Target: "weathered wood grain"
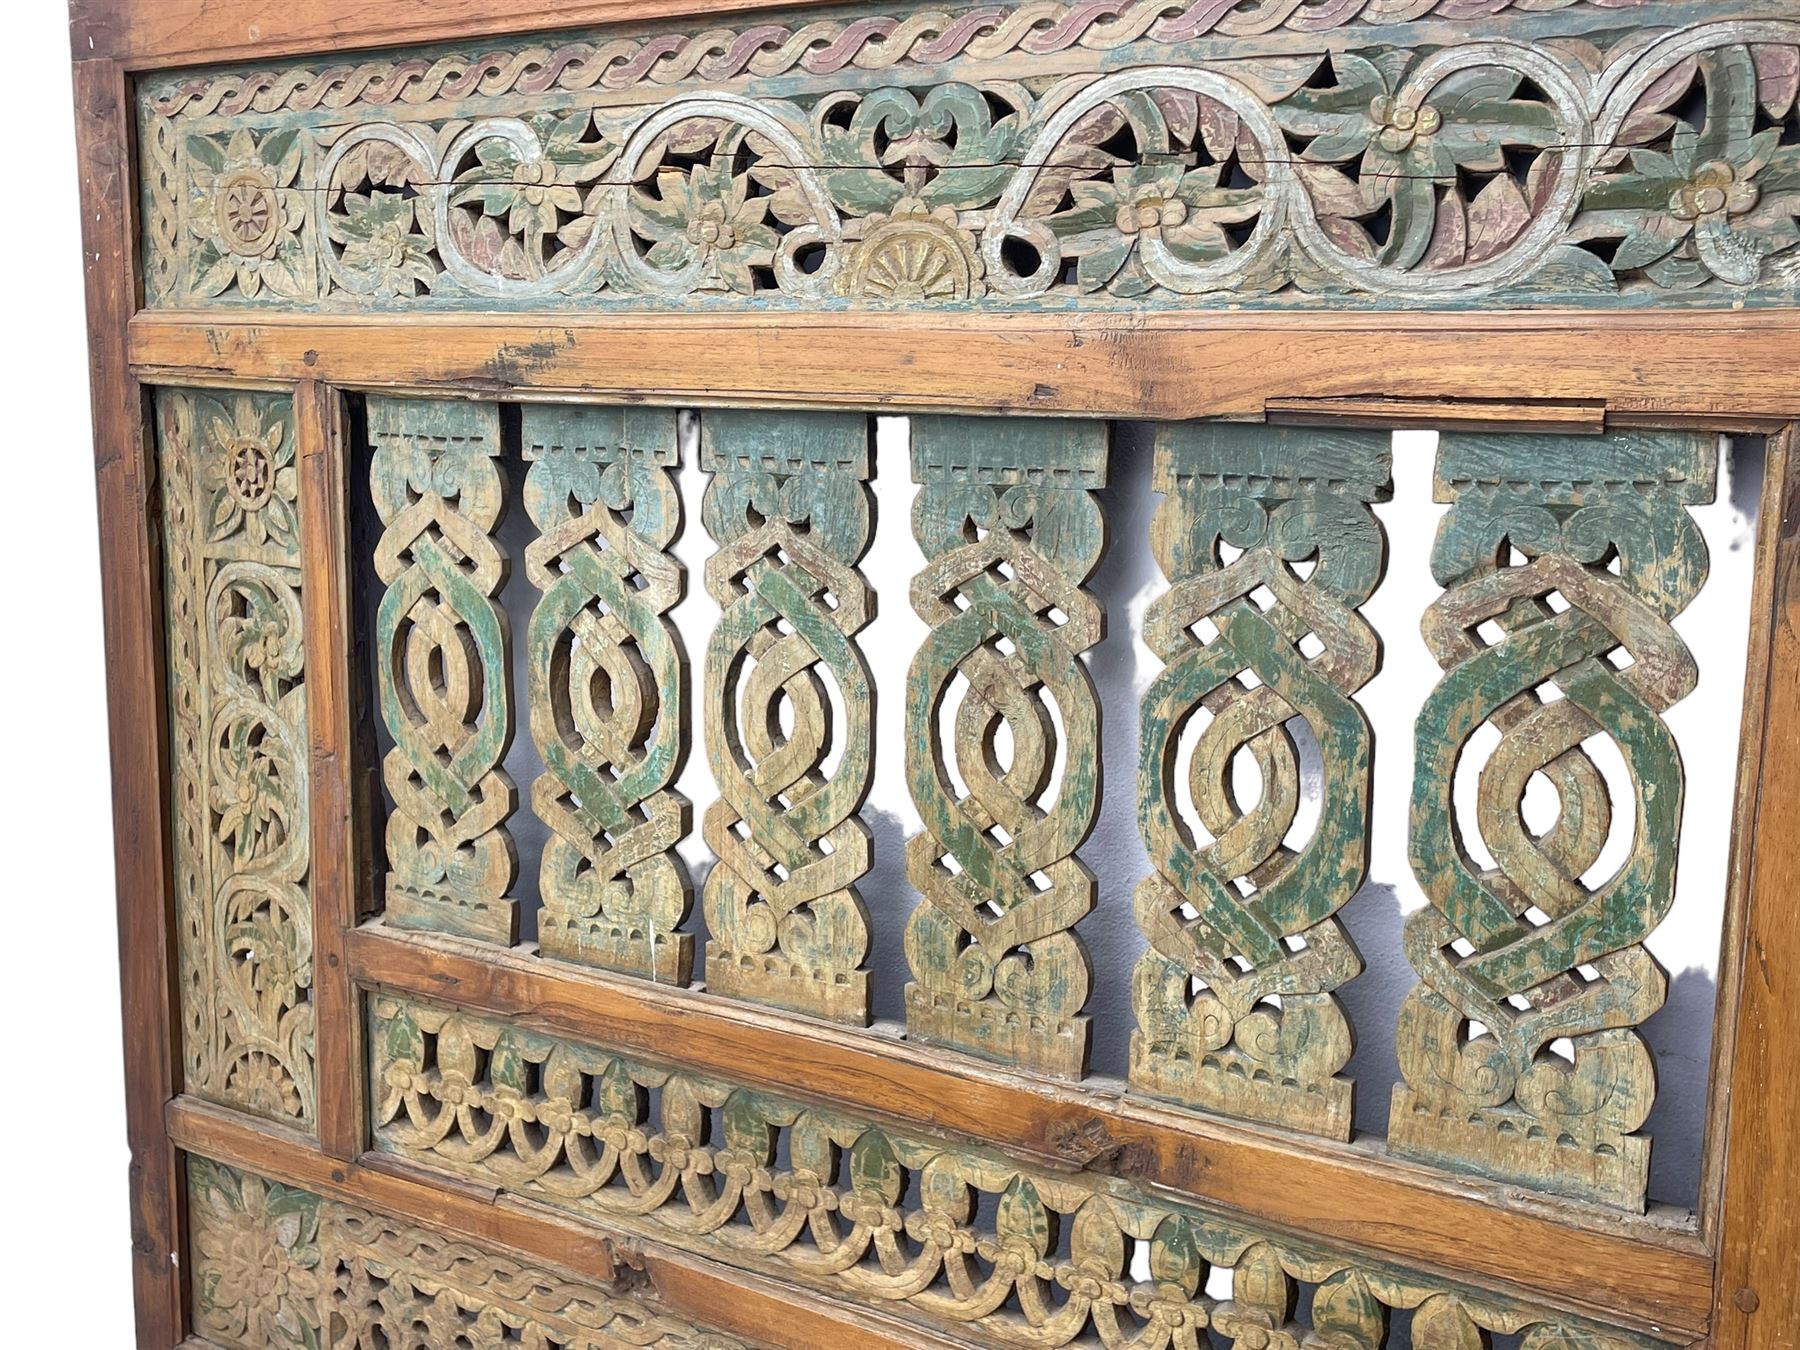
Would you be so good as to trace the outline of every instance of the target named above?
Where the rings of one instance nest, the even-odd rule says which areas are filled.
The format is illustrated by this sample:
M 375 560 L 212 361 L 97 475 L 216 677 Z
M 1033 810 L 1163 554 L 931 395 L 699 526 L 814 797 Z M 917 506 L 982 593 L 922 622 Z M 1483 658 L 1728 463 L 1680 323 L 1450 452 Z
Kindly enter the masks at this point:
M 1699 433 L 1615 433 L 1599 439 L 1448 434 L 1440 440 L 1435 495 L 1450 504 L 1433 549 L 1433 573 L 1447 591 L 1425 614 L 1423 634 L 1446 674 L 1418 715 L 1410 840 L 1413 869 L 1433 905 L 1407 921 L 1405 950 L 1424 981 L 1402 1005 L 1398 1042 L 1403 1081 L 1395 1087 L 1388 1140 L 1395 1151 L 1629 1209 L 1643 1206 L 1650 1140 L 1636 1133 L 1648 1114 L 1656 1087 L 1650 1053 L 1633 1028 L 1663 1005 L 1667 976 L 1641 943 L 1673 905 L 1684 783 L 1676 742 L 1659 715 L 1694 689 L 1699 670 L 1670 622 L 1697 596 L 1707 573 L 1706 545 L 1686 508 L 1713 499 L 1718 438 Z M 1471 736 L 1488 723 L 1502 734 L 1481 770 L 1476 820 L 1457 819 L 1456 770 Z M 1616 803 L 1583 741 L 1606 735 L 1626 759 L 1634 800 Z M 1541 832 L 1526 827 L 1521 805 L 1528 783 L 1539 773 L 1556 788 L 1557 818 Z M 1615 812 L 1631 814 L 1630 854 L 1608 877 L 1586 880 L 1606 844 Z M 1476 828 L 1495 865 L 1479 868 L 1462 842 Z
M 456 1002 L 549 1034 L 580 1037 L 604 1026 L 609 1043 L 628 1053 L 678 1061 L 689 1069 L 988 1143 L 1060 1170 L 1088 1168 L 1159 1187 L 1282 1229 L 1440 1271 L 1456 1271 L 1458 1278 L 1645 1330 L 1696 1338 L 1704 1333 L 1711 1302 L 1712 1263 L 1693 1237 L 1660 1221 L 1635 1219 L 1386 1158 L 1370 1145 L 1351 1147 L 1275 1134 L 1086 1087 L 1065 1086 L 952 1053 L 709 996 L 578 971 L 444 937 L 366 927 L 349 935 L 357 977 L 372 986 Z M 1557 1261 L 1522 1269 L 1517 1253 L 1554 1249 Z
M 989 411 L 1173 420 L 1262 416 L 1268 400 L 1291 396 L 1489 399 L 1495 389 L 1528 390 L 1533 399 L 1598 401 L 1609 415 L 1692 416 L 1720 425 L 1800 413 L 1800 327 L 1781 314 L 1668 316 L 1568 314 L 1356 317 L 1337 315 L 1134 316 L 1129 324 L 1096 318 L 1021 315 L 951 322 L 932 316 L 738 318 L 571 316 L 560 321 L 490 316 L 372 318 L 144 313 L 131 320 L 130 359 L 145 378 L 317 379 L 412 391 L 501 389 L 682 406 L 754 403 L 906 411 Z
M 1380 639 L 1356 612 L 1380 584 L 1386 540 L 1368 505 L 1391 493 L 1389 434 L 1202 424 L 1162 428 L 1155 447 L 1154 484 L 1165 495 L 1152 526 L 1150 545 L 1172 586 L 1146 615 L 1146 640 L 1167 664 L 1142 697 L 1137 815 L 1155 871 L 1137 890 L 1136 914 L 1150 944 L 1133 977 L 1132 1086 L 1190 1105 L 1342 1139 L 1351 1136 L 1352 1083 L 1338 1075 L 1353 1051 L 1352 1029 L 1333 992 L 1362 970 L 1361 957 L 1334 914 L 1362 885 L 1367 863 L 1374 735 L 1353 696 L 1380 666 Z M 1303 719 L 1320 758 L 1321 817 L 1309 838 L 1290 842 L 1302 787 L 1303 763 L 1288 724 Z M 1243 800 L 1236 773 L 1240 760 L 1256 767 L 1257 796 Z M 1185 765 L 1182 746 L 1189 727 L 1198 728 Z
M 689 832 L 690 807 L 671 787 L 687 752 L 687 663 L 679 634 L 666 616 L 683 595 L 683 569 L 667 551 L 682 523 L 673 475 L 678 455 L 675 412 L 528 406 L 522 416 L 526 508 L 540 533 L 525 553 L 529 577 L 542 594 L 527 635 L 529 725 L 547 771 L 532 785 L 533 810 L 552 832 L 541 857 L 539 943 L 544 954 L 683 985 L 692 974 L 693 936 L 681 930 L 690 910 L 690 881 L 674 846 Z
M 706 747 L 721 799 L 705 814 L 705 841 L 720 860 L 706 879 L 705 908 L 710 931 L 705 978 L 714 991 L 862 1025 L 869 1019 L 869 915 L 855 884 L 872 864 L 871 833 L 858 815 L 872 780 L 875 683 L 855 637 L 874 617 L 874 591 L 855 566 L 871 542 L 870 419 L 856 414 L 708 412 L 701 420 L 701 466 L 712 474 L 702 509 L 706 526 L 718 549 L 707 565 L 707 588 L 723 612 L 707 649 L 704 695 Z

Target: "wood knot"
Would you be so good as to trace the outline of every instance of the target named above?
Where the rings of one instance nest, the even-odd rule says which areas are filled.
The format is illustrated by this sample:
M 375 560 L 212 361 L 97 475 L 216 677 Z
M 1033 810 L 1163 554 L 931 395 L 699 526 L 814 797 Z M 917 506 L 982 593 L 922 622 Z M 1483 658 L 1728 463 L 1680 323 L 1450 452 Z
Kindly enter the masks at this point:
M 1083 1169 L 1106 1169 L 1123 1146 L 1113 1138 L 1104 1120 L 1096 1116 L 1077 1121 L 1060 1119 L 1050 1122 L 1047 1131 L 1047 1140 L 1057 1156 Z
M 1760 1299 L 1756 1292 L 1747 1286 L 1737 1289 L 1733 1297 L 1733 1304 L 1738 1310 L 1747 1315 L 1755 1313 L 1760 1305 Z

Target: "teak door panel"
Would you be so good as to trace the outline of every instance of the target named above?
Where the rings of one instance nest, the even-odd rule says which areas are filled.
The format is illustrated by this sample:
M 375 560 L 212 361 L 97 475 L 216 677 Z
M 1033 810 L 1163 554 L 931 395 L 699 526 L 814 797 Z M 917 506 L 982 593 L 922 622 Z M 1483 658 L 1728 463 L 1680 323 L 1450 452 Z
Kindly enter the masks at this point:
M 1800 25 L 1777 4 L 1399 1 L 880 6 L 496 5 L 387 16 L 329 3 L 232 4 L 72 4 L 106 596 L 139 1343 L 145 1347 L 608 1346 L 1608 1347 L 1791 1345 L 1800 1322 L 1793 806 L 1800 754 L 1794 421 L 1800 418 Z M 1665 1005 L 1667 978 L 1646 945 L 1673 905 L 1686 798 L 1698 791 L 1736 804 L 1702 1180 L 1694 1213 L 1647 1201 L 1655 1066 L 1641 1025 Z M 1717 602 L 1694 512 L 1715 498 L 1722 435 L 1767 437 L 1736 784 L 1690 782 L 1667 716 L 1705 677 L 1682 617 Z M 1377 837 L 1403 837 L 1422 897 L 1394 951 L 1412 965 L 1386 1133 L 1356 1126 L 1349 989 L 1368 963 L 1345 927 Z M 1386 538 L 1425 519 L 1394 495 L 1393 429 L 1434 429 L 1432 595 L 1416 616 L 1440 678 L 1402 726 L 1369 713 L 1385 640 L 1365 611 L 1394 576 Z M 1127 908 L 1098 903 L 1089 835 L 1123 793 L 1151 862 Z M 1154 521 L 1136 538 L 1111 519 L 1121 420 L 1147 420 Z M 1088 666 L 1111 627 L 1153 655 L 1130 718 L 1105 717 Z M 1143 614 L 1106 602 L 1095 575 L 1122 550 L 1155 567 Z M 1372 764 L 1412 739 L 1407 820 L 1375 801 Z M 876 763 L 899 764 L 919 829 L 898 841 L 874 792 Z M 878 606 L 910 608 L 924 634 L 902 663 L 873 643 Z M 1089 1073 L 1096 1025 L 1130 1020 L 1122 1079 Z M 1099 970 L 1083 933 L 1136 932 L 1133 969 Z M 917 487 L 909 519 L 882 518 L 870 482 L 883 469 Z M 905 415 L 905 454 L 877 450 L 874 414 Z M 1710 688 L 1713 735 L 1737 730 L 1736 692 Z M 1548 782 L 1554 819 L 1530 825 L 1522 801 Z M 868 564 L 898 530 L 910 572 Z M 1125 746 L 1137 775 L 1102 774 L 1103 747 Z

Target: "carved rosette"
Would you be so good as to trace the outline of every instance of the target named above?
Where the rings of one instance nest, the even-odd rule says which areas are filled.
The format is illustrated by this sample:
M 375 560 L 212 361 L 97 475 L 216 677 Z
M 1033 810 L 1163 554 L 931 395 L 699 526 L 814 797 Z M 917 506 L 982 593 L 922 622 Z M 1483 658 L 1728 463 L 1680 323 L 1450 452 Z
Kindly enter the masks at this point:
M 1135 972 L 1131 1083 L 1141 1091 L 1212 1110 L 1348 1140 L 1351 1127 L 1351 1083 L 1336 1076 L 1352 1054 L 1351 1028 L 1332 992 L 1362 969 L 1357 951 L 1333 913 L 1357 891 L 1366 873 L 1372 736 L 1353 695 L 1378 668 L 1379 639 L 1357 612 L 1380 581 L 1386 546 L 1370 505 L 1389 494 L 1390 438 L 1385 433 L 1306 431 L 1220 424 L 1170 426 L 1158 433 L 1154 485 L 1166 495 L 1151 534 L 1159 562 L 1174 586 L 1149 609 L 1146 638 L 1167 666 L 1143 697 L 1138 816 L 1155 872 L 1137 890 L 1137 919 L 1151 943 Z M 1291 729 L 1303 722 L 1319 755 L 1321 815 L 1309 838 L 1290 840 L 1303 788 L 1302 758 Z M 1253 763 L 1261 788 L 1255 801 L 1240 800 L 1234 768 Z
M 1694 688 L 1697 667 L 1670 623 L 1698 593 L 1708 568 L 1705 544 L 1685 508 L 1713 498 L 1717 439 L 1700 433 L 1615 433 L 1604 438 L 1444 436 L 1437 465 L 1437 500 L 1453 502 L 1435 542 L 1433 572 L 1447 591 L 1425 615 L 1424 636 L 1447 673 L 1418 717 L 1410 852 L 1415 873 L 1433 903 L 1406 925 L 1406 952 L 1423 980 L 1401 1008 L 1399 1051 L 1405 1082 L 1395 1087 L 1389 1146 L 1396 1152 L 1631 1209 L 1644 1203 L 1650 1140 L 1635 1133 L 1651 1109 L 1655 1078 L 1649 1052 L 1633 1028 L 1662 1005 L 1667 980 L 1641 942 L 1667 914 L 1673 895 L 1684 787 L 1679 752 L 1660 714 Z M 1620 808 L 1583 743 L 1602 736 L 1616 745 L 1631 779 L 1632 845 L 1609 877 L 1591 878 Z M 1476 820 L 1459 820 L 1454 797 L 1458 761 L 1484 724 L 1501 733 L 1481 772 Z M 1527 826 L 1521 805 L 1528 785 L 1540 777 L 1554 789 L 1558 813 L 1543 831 Z M 1472 859 L 1465 841 L 1476 831 L 1495 864 L 1485 868 Z
M 706 587 L 723 611 L 707 651 L 704 688 L 707 749 L 721 797 L 705 814 L 704 838 L 719 860 L 705 883 L 708 987 L 718 992 L 858 1024 L 868 1021 L 868 915 L 855 883 L 871 866 L 871 834 L 858 817 L 872 774 L 873 679 L 854 636 L 874 617 L 874 593 L 855 566 L 868 546 L 872 521 L 868 420 L 862 415 L 713 412 L 701 419 L 701 466 L 713 475 L 703 502 L 704 522 L 719 550 L 707 564 Z
M 505 823 L 516 807 L 515 785 L 501 767 L 513 726 L 507 678 L 510 644 L 506 615 L 497 602 L 508 562 L 491 535 L 504 509 L 499 414 L 492 404 L 371 397 L 368 403 L 372 496 L 384 528 L 374 556 L 377 575 L 385 585 L 377 620 L 381 711 L 394 744 L 384 763 L 384 780 L 395 805 L 387 824 L 387 921 L 508 944 L 516 937 L 516 903 L 506 896 L 517 870 L 513 842 Z
M 528 1266 L 473 1244 L 195 1157 L 188 1164 L 195 1324 L 210 1344 L 237 1350 L 563 1350 L 613 1350 L 627 1345 L 660 1350 L 748 1350 L 744 1342 L 680 1320 L 628 1290 L 570 1278 L 553 1269 Z
M 277 396 L 158 391 L 172 744 L 172 805 L 185 1091 L 280 1120 L 310 1122 L 314 1116 L 314 1032 L 306 694 L 292 400 Z
M 692 975 L 692 936 L 680 931 L 690 909 L 690 883 L 674 847 L 689 829 L 689 803 L 671 788 L 685 755 L 685 657 L 667 613 L 681 598 L 684 573 L 667 550 L 679 531 L 682 511 L 671 471 L 679 459 L 674 412 L 530 405 L 524 410 L 525 506 L 540 535 L 526 550 L 527 574 L 543 595 L 531 619 L 528 638 L 530 726 L 546 770 L 533 784 L 532 807 L 551 832 L 541 859 L 539 942 L 542 953 L 680 985 Z
M 1104 486 L 1108 448 L 1106 423 L 920 417 L 912 421 L 915 534 L 929 562 L 912 584 L 913 607 L 931 628 L 908 677 L 906 774 L 926 831 L 907 843 L 907 875 L 923 898 L 906 928 L 906 952 L 915 980 L 905 991 L 910 1036 L 1067 1078 L 1080 1077 L 1087 1057 L 1089 958 L 1072 927 L 1093 907 L 1094 878 L 1074 855 L 1093 827 L 1099 795 L 1099 707 L 1080 656 L 1103 635 L 1102 607 L 1081 587 L 1102 555 L 1106 530 L 1094 490 Z

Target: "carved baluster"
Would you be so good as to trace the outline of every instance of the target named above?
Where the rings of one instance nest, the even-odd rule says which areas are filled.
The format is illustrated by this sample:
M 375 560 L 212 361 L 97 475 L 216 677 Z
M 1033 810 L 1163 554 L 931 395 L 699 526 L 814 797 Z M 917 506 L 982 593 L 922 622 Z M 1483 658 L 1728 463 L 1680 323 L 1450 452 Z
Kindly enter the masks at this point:
M 677 462 L 676 416 L 672 411 L 531 406 L 523 412 L 526 508 L 541 533 L 526 553 L 528 575 L 542 594 L 528 631 L 530 726 L 547 771 L 532 786 L 533 809 L 551 831 L 542 855 L 539 944 L 543 953 L 673 983 L 687 983 L 692 969 L 692 936 L 679 931 L 691 907 L 688 877 L 674 847 L 690 827 L 689 803 L 670 788 L 685 756 L 685 657 L 667 613 L 683 594 L 683 569 L 666 551 L 681 527 L 680 505 L 671 471 Z
M 908 687 L 907 776 L 926 831 L 908 842 L 907 875 L 923 897 L 906 930 L 907 955 L 916 982 L 907 988 L 907 1022 L 912 1036 L 1064 1077 L 1080 1077 L 1088 1054 L 1089 959 L 1072 927 L 1094 904 L 1094 878 L 1073 854 L 1093 828 L 1099 797 L 1099 707 L 1079 656 L 1103 635 L 1102 607 L 1081 588 L 1104 550 L 1104 521 L 1093 491 L 1106 483 L 1107 429 L 1105 423 L 923 417 L 912 421 L 912 472 L 922 488 L 913 508 L 914 532 L 930 562 L 913 583 L 913 607 L 933 629 L 912 664 Z M 954 740 L 946 746 L 941 722 L 954 715 Z M 1065 760 L 1059 782 L 1053 782 L 1059 747 Z
M 167 389 L 158 393 L 171 728 L 171 800 L 185 1091 L 287 1122 L 315 1117 L 309 777 L 301 568 L 292 399 L 264 394 L 213 395 Z
M 873 681 L 854 636 L 874 617 L 874 595 L 855 565 L 868 547 L 872 518 L 868 420 L 860 415 L 715 412 L 701 419 L 701 465 L 713 475 L 702 505 L 705 525 L 720 549 L 707 566 L 707 589 L 724 611 L 707 651 L 704 687 L 707 752 L 722 797 L 704 816 L 704 837 L 719 859 L 703 890 L 708 925 L 707 984 L 718 992 L 862 1025 L 868 1021 L 868 916 L 855 884 L 871 865 L 871 834 L 857 816 L 868 791 L 872 769 Z M 839 693 L 845 724 L 837 727 L 828 684 Z M 834 771 L 827 768 L 834 747 L 842 750 Z
M 1352 1054 L 1351 1030 L 1333 992 L 1363 968 L 1357 951 L 1333 914 L 1359 889 L 1366 871 L 1372 734 L 1352 696 L 1378 668 L 1379 639 L 1356 612 L 1381 579 L 1386 544 L 1369 504 L 1389 495 L 1390 451 L 1386 433 L 1302 431 L 1250 426 L 1196 425 L 1162 428 L 1155 451 L 1155 486 L 1166 495 L 1153 525 L 1152 544 L 1172 587 L 1148 612 L 1146 640 L 1168 665 L 1143 697 L 1139 811 L 1144 840 L 1157 870 L 1137 890 L 1137 917 L 1151 944 L 1135 971 L 1131 1082 L 1143 1091 L 1208 1109 L 1347 1140 L 1351 1127 L 1351 1082 L 1335 1076 Z M 1303 718 L 1321 754 L 1322 806 L 1317 827 L 1298 849 L 1287 845 L 1301 791 L 1300 759 L 1288 725 Z M 1232 770 L 1243 755 L 1254 759 L 1261 795 L 1248 805 L 1237 798 Z M 1202 719 L 1184 775 L 1194 819 L 1183 818 L 1181 740 Z M 1226 564 L 1220 546 L 1242 551 Z
M 378 615 L 379 673 L 383 718 L 395 744 L 385 759 L 384 777 L 395 806 L 387 824 L 387 919 L 398 926 L 430 929 L 506 943 L 516 938 L 516 903 L 506 896 L 516 872 L 516 853 L 506 823 L 517 805 L 514 784 L 500 766 L 513 732 L 507 681 L 509 638 L 506 616 L 497 601 L 508 564 L 491 536 L 504 508 L 499 417 L 494 404 L 371 398 L 368 407 L 369 434 L 374 447 L 370 490 L 385 529 L 376 547 L 376 572 L 385 586 Z
M 1447 673 L 1418 716 L 1411 844 L 1413 869 L 1433 903 L 1406 925 L 1406 952 L 1423 979 L 1401 1008 L 1398 1049 L 1405 1082 L 1395 1087 L 1389 1142 L 1395 1152 L 1625 1208 L 1643 1207 L 1650 1140 L 1634 1133 L 1650 1110 L 1655 1080 L 1648 1050 L 1633 1028 L 1663 1004 L 1667 978 L 1641 944 L 1672 904 L 1683 789 L 1680 755 L 1660 714 L 1693 689 L 1698 672 L 1671 623 L 1699 591 L 1708 565 L 1704 543 L 1685 507 L 1713 497 L 1717 442 L 1707 434 L 1616 434 L 1603 438 L 1444 436 L 1437 465 L 1437 500 L 1452 502 L 1435 543 L 1433 571 L 1446 592 L 1424 617 L 1424 636 Z M 1635 818 L 1630 853 L 1614 874 L 1596 884 L 1585 879 L 1606 845 L 1615 804 L 1583 741 L 1610 737 L 1630 770 Z M 1481 772 L 1477 821 L 1458 821 L 1453 794 L 1457 766 L 1472 735 L 1487 723 L 1502 734 Z M 1520 808 L 1528 783 L 1540 774 L 1556 791 L 1558 815 L 1542 833 L 1526 827 Z M 1463 845 L 1474 825 L 1496 865 L 1482 869 Z M 1559 1037 L 1572 1043 L 1572 1063 L 1550 1050 Z

